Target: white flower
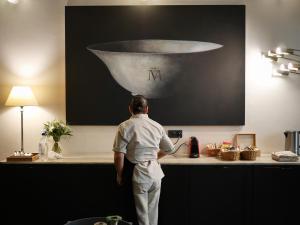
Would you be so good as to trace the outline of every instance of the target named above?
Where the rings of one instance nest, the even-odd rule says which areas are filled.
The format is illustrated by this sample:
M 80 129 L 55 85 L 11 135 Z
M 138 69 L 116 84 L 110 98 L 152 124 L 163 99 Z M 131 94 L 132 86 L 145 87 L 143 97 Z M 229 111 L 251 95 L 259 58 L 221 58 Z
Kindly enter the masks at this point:
M 49 129 L 50 133 L 51 132 L 54 130 L 54 126 L 51 126 Z

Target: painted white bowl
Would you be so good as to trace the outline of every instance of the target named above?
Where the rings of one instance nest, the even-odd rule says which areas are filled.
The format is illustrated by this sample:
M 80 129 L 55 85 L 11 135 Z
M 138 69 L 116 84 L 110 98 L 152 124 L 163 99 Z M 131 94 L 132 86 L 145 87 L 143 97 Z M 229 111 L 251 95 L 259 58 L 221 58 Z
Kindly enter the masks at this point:
M 186 56 L 190 54 L 208 51 L 220 48 L 223 46 L 221 45 L 208 42 L 173 40 L 132 40 L 128 41 L 123 41 L 103 43 L 91 45 L 86 48 L 94 54 L 105 63 L 116 82 L 124 88 L 132 93 L 132 95 L 141 94 L 148 98 L 161 98 L 173 94 L 180 84 L 177 78 L 183 75 L 187 75 L 183 70 Z

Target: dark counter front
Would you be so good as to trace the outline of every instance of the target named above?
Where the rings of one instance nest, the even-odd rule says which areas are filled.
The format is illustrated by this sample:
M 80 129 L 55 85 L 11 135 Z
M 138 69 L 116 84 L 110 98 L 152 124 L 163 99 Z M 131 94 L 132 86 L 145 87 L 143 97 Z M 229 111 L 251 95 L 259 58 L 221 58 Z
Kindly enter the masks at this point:
M 166 176 L 163 180 L 160 203 L 159 220 L 159 225 L 249 225 L 282 224 L 289 225 L 298 223 L 298 208 L 293 206 L 293 202 L 298 203 L 300 199 L 298 192 L 300 173 L 300 165 L 280 165 L 276 166 L 268 165 L 162 165 Z M 116 215 L 121 215 L 126 220 L 131 220 L 135 214 L 130 197 L 125 191 L 117 187 L 115 183 L 115 170 L 113 164 L 101 164 L 97 163 L 85 164 L 41 164 L 17 164 L 1 163 L 0 170 L 1 188 L 2 192 L 0 208 L 2 224 L 9 225 L 63 225 L 68 221 L 86 217 Z

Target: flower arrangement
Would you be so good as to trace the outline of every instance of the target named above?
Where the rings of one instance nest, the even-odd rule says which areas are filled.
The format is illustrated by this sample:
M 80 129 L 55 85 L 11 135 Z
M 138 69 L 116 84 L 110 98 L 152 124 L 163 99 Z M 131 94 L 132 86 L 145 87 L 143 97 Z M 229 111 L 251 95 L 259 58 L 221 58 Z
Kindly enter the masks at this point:
M 44 125 L 44 131 L 47 136 L 51 136 L 53 139 L 55 143 L 54 144 L 52 150 L 53 151 L 57 153 L 61 153 L 62 150 L 61 149 L 58 143 L 60 140 L 61 136 L 67 135 L 68 136 L 72 136 L 72 132 L 69 126 L 66 125 L 63 121 L 59 120 L 55 120 L 51 121 L 47 121 Z

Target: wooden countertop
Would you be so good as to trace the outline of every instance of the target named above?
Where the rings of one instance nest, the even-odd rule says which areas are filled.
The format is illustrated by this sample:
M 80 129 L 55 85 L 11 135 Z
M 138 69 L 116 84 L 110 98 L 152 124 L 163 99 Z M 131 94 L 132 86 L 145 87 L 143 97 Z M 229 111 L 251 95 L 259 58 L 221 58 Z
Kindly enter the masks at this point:
M 170 155 L 163 158 L 159 160 L 162 165 L 166 164 L 167 165 L 300 165 L 300 161 L 296 162 L 280 162 L 276 161 L 271 158 L 271 154 L 263 154 L 254 161 L 236 160 L 238 161 L 223 161 L 214 157 L 208 157 L 204 155 L 200 155 L 200 158 L 189 158 L 183 155 L 177 156 Z M 43 161 L 39 159 L 33 162 L 7 162 L 4 160 L 0 162 L 2 164 L 11 164 L 15 163 L 22 164 L 72 164 L 113 164 L 113 152 L 108 152 L 106 153 L 93 154 L 69 155 L 63 155 L 63 158 L 59 159 L 48 159 L 47 161 Z

